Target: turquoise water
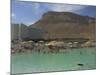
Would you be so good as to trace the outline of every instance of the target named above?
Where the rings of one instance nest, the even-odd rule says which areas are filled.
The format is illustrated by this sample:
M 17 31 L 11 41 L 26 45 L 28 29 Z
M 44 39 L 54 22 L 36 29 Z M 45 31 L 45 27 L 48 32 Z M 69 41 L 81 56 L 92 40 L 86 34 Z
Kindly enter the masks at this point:
M 53 54 L 51 53 L 47 54 L 39 53 L 41 54 L 37 53 L 20 53 L 12 54 L 11 61 L 12 65 L 11 63 L 11 72 L 12 74 L 21 73 L 27 73 L 42 72 L 59 71 L 63 71 L 67 70 L 65 71 L 74 70 L 78 70 L 91 69 L 95 69 L 96 67 L 96 52 L 95 48 L 82 48 L 78 49 L 67 49 L 67 52 L 65 53 L 56 53 L 58 54 L 54 53 Z M 84 64 L 84 66 L 80 66 L 76 64 Z

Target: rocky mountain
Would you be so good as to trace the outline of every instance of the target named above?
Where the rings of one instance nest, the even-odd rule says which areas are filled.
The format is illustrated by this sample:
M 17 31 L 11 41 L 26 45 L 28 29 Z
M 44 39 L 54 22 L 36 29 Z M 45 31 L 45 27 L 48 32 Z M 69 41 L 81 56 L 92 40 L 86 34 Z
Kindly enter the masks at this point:
M 69 12 L 49 12 L 45 13 L 39 21 L 34 24 L 33 24 L 29 27 L 33 28 L 40 29 L 44 31 L 44 37 L 42 38 L 47 39 L 57 39 L 72 38 L 84 38 L 91 39 L 95 39 L 96 27 L 96 22 L 95 18 L 90 17 L 86 16 L 83 16 Z
M 46 40 L 55 39 L 91 39 L 95 40 L 96 30 L 96 22 L 95 18 L 90 17 L 86 16 L 83 16 L 76 14 L 68 12 L 48 12 L 44 14 L 41 19 L 34 24 L 33 24 L 29 26 L 22 24 L 21 24 L 19 28 L 19 24 L 12 24 L 11 27 L 11 38 L 12 40 L 16 39 L 20 39 L 21 38 L 23 40 L 35 40 L 42 39 Z

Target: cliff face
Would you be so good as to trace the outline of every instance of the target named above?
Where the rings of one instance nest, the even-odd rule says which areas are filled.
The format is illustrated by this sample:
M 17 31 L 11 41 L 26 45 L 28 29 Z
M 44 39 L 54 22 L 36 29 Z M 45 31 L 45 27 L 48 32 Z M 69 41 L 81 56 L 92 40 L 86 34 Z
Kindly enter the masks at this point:
M 67 12 L 49 12 L 45 13 L 39 21 L 29 27 L 34 28 L 35 28 L 43 30 L 45 33 L 44 38 L 47 39 L 56 39 L 71 38 L 84 38 L 91 39 L 95 39 L 95 35 L 96 31 L 95 33 L 96 29 L 95 31 L 96 26 L 96 22 L 95 18 L 90 17 L 86 16 L 81 16 L 73 13 Z

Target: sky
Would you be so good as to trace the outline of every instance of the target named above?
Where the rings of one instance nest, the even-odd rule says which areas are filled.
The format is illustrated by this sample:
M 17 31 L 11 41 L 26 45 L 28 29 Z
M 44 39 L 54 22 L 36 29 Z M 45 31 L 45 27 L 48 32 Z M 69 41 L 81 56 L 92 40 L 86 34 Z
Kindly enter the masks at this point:
M 96 15 L 96 8 L 95 6 L 85 5 L 78 5 L 72 4 L 74 5 L 68 4 L 62 4 L 48 3 L 31 2 L 27 2 L 23 1 L 25 2 L 17 1 L 12 1 L 11 9 L 12 11 L 11 10 L 12 23 L 23 23 L 29 26 L 29 25 L 33 24 L 39 20 L 40 19 L 41 19 L 43 14 L 50 11 L 59 12 L 70 12 L 75 13 L 80 15 L 94 17 L 95 19 Z

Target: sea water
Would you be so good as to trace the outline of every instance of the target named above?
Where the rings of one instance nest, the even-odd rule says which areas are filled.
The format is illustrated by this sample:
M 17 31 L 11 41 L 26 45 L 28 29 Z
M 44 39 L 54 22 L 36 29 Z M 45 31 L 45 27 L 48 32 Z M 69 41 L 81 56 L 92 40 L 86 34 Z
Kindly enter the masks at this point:
M 11 72 L 12 74 L 23 73 L 29 73 L 44 72 L 62 71 L 78 70 L 84 70 L 95 69 L 96 67 L 96 49 L 92 47 L 93 48 L 82 48 L 70 49 L 66 49 L 66 52 L 64 53 L 45 53 L 47 54 L 39 53 L 33 53 L 35 52 L 29 53 L 20 53 L 12 54 L 11 57 Z M 82 65 L 77 65 L 79 64 L 84 64 Z

